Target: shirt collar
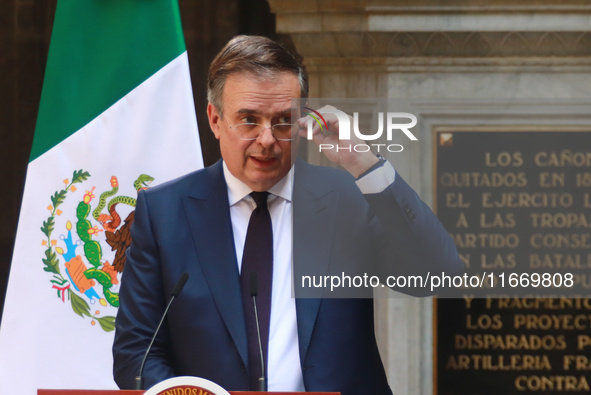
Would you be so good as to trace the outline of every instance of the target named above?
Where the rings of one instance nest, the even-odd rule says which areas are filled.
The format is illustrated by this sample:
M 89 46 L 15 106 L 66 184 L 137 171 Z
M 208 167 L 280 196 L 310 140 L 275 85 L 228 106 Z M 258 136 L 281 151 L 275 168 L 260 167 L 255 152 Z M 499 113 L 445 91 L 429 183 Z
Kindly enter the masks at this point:
M 229 170 L 225 162 L 223 161 L 223 173 L 227 185 L 229 202 L 230 206 L 234 205 L 250 194 L 253 190 L 243 182 L 234 176 Z M 293 186 L 294 167 L 292 164 L 290 171 L 272 187 L 267 191 L 271 194 L 282 198 L 291 203 L 292 198 Z

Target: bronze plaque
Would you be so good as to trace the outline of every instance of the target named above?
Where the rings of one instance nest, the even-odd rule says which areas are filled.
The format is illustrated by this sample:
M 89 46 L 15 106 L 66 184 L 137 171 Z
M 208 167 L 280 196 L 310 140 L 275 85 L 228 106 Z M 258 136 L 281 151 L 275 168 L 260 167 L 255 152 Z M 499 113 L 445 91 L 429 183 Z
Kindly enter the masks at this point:
M 438 300 L 435 305 L 435 393 L 439 395 L 484 395 L 589 393 L 591 380 L 591 300 L 588 296 L 591 285 L 591 133 L 590 128 L 506 127 L 462 127 L 437 128 L 434 135 L 435 159 L 435 209 L 440 219 L 455 241 L 468 274 L 486 278 L 481 286 L 463 289 L 464 297 Z M 495 286 L 484 293 L 490 278 Z

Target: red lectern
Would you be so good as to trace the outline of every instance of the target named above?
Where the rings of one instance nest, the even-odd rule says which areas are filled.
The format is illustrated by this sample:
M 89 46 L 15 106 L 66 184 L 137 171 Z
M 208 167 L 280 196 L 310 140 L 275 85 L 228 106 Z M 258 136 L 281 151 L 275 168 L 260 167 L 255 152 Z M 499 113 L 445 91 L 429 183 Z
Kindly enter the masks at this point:
M 245 395 L 254 395 L 261 392 L 247 391 L 238 391 L 228 392 L 216 383 L 202 378 L 190 376 L 180 376 L 167 379 L 155 385 L 148 390 L 74 390 L 38 389 L 38 395 L 138 395 L 148 393 L 151 395 L 176 394 L 207 394 L 212 395 L 216 394 Z M 266 392 L 270 395 L 289 395 L 304 394 L 299 392 Z M 309 392 L 305 394 L 326 395 L 340 395 L 340 393 L 332 392 Z
M 139 395 L 144 393 L 146 391 L 126 390 L 67 390 L 45 389 L 38 389 L 38 395 Z M 304 393 L 298 392 L 267 392 L 264 394 L 271 395 L 340 395 L 340 393 L 334 392 L 308 392 Z M 260 394 L 260 392 L 229 391 L 231 395 L 255 395 Z

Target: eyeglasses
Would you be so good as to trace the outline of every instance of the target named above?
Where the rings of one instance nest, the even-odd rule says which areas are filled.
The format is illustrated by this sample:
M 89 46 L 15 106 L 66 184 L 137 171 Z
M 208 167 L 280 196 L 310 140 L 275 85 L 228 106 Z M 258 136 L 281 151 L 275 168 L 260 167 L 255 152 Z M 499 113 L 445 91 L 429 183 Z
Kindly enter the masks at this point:
M 257 123 L 240 123 L 229 127 L 235 130 L 241 140 L 256 140 L 265 129 L 270 128 L 273 136 L 277 141 L 292 141 L 296 139 L 298 130 L 297 124 L 284 123 L 280 123 L 269 126 L 265 126 Z

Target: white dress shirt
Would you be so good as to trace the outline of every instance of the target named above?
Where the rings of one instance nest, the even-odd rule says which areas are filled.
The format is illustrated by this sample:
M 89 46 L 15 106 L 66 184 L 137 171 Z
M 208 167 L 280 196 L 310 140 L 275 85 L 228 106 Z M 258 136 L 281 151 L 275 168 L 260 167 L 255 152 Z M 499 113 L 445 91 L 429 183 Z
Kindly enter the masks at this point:
M 268 205 L 272 221 L 273 237 L 273 269 L 271 310 L 269 336 L 267 381 L 268 391 L 288 391 L 301 392 L 305 391 L 299 353 L 295 299 L 292 296 L 292 280 L 291 276 L 292 254 L 292 200 L 294 169 L 293 165 L 288 174 L 269 190 Z M 253 190 L 231 174 L 224 161 L 223 170 L 228 190 L 229 205 L 238 267 L 240 273 L 245 240 L 250 216 L 257 205 L 249 195 Z M 388 161 L 383 165 L 356 182 L 363 193 L 375 193 L 383 191 L 395 180 L 395 170 Z

